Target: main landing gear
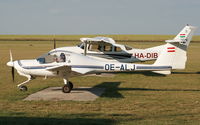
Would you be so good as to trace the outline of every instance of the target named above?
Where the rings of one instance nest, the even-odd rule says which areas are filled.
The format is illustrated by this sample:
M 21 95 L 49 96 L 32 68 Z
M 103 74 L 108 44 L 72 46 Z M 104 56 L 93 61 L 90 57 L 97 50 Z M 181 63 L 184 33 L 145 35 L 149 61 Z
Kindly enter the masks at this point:
M 66 84 L 62 87 L 62 91 L 65 93 L 70 93 L 73 88 L 73 83 L 69 81 L 68 82 L 65 78 L 64 80 L 64 84 Z

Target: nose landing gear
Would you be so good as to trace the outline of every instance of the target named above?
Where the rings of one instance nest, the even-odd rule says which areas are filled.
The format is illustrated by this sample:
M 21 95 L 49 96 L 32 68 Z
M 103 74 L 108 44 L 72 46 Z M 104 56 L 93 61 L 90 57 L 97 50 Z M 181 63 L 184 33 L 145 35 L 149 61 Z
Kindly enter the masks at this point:
M 20 91 L 27 91 L 28 90 L 27 86 L 21 86 L 19 87 Z
M 27 75 L 20 73 L 22 75 L 28 78 L 27 80 L 17 85 L 20 91 L 27 91 L 28 90 L 27 86 L 23 85 L 34 79 L 36 77 L 30 76 L 32 75 Z

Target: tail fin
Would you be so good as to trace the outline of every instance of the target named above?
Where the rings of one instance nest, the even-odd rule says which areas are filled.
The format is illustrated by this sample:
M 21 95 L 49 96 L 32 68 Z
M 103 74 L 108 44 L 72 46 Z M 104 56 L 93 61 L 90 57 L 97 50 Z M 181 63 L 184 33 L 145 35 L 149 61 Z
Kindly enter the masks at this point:
M 182 45 L 185 45 L 187 48 L 189 45 L 191 40 L 194 33 L 196 29 L 196 27 L 187 25 L 188 26 L 185 26 L 177 36 L 172 40 L 166 40 L 167 43 L 176 43 L 176 42 Z
M 160 66 L 171 66 L 173 70 L 174 69 L 185 69 L 185 67 L 187 59 L 187 48 L 191 40 L 195 30 L 196 30 L 196 28 L 192 26 L 185 26 L 181 32 L 172 40 L 165 41 L 168 43 L 164 45 L 163 50 L 160 55 L 157 59 L 153 65 Z M 169 74 L 172 72 L 170 71 L 152 71 L 154 72 L 162 74 Z
M 181 32 L 172 40 L 175 42 L 169 42 L 165 45 L 164 46 L 163 50 L 158 58 L 154 64 L 155 65 L 167 65 L 172 66 L 172 69 L 185 69 L 185 65 L 187 60 L 187 48 L 191 40 L 195 30 L 196 30 L 196 27 L 190 26 L 185 26 Z M 175 41 L 182 41 L 181 43 Z
M 194 33 L 197 28 L 196 27 L 187 25 L 188 26 L 185 26 L 175 38 L 171 40 L 166 40 L 167 44 L 154 47 L 153 47 L 146 49 L 147 52 L 151 52 L 154 51 L 154 53 L 157 49 L 157 54 L 158 52 L 160 56 L 161 54 L 163 49 L 170 44 L 173 48 L 174 46 L 176 50 L 176 59 L 179 60 L 177 59 L 181 60 L 186 60 L 182 58 L 186 58 L 186 52 L 191 40 Z M 185 64 L 184 61 L 180 62 L 177 62 L 173 64 L 177 66 L 172 67 L 175 69 L 183 69 L 185 68 Z

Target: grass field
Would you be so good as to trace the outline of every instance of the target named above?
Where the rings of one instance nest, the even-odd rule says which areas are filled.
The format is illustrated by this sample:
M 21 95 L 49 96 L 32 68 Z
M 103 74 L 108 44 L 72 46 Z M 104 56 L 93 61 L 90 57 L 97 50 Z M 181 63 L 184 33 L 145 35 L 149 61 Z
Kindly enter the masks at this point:
M 12 83 L 11 76 L 11 69 L 5 65 L 8 60 L 9 62 L 9 49 L 12 50 L 14 59 L 29 59 L 37 57 L 46 52 L 52 49 L 53 45 L 51 41 L 1 41 L 0 44 L 0 119 L 0 125 L 8 124 L 12 125 L 39 124 L 47 125 L 60 124 L 66 125 L 67 124 L 91 124 L 98 125 L 102 124 L 115 125 L 149 124 L 160 125 L 167 124 L 200 124 L 200 57 L 199 53 L 200 47 L 200 42 L 192 42 L 188 51 L 188 58 L 186 70 L 181 70 L 173 71 L 173 74 L 165 77 L 153 74 L 149 72 L 145 73 L 138 72 L 138 73 L 126 73 L 117 74 L 113 77 L 105 77 L 105 78 L 93 76 L 72 78 L 71 81 L 74 83 L 75 87 L 88 86 L 94 86 L 106 88 L 105 93 L 95 101 L 91 102 L 58 101 L 23 101 L 21 100 L 30 94 L 51 86 L 63 86 L 63 80 L 59 78 L 50 78 L 46 80 L 39 78 L 30 82 L 31 83 L 26 85 L 29 87 L 29 91 L 25 92 L 21 92 L 17 89 L 16 85 L 26 79 L 20 76 L 16 72 L 15 79 L 16 83 Z M 163 42 L 119 42 L 137 48 L 144 48 L 163 44 Z M 63 46 L 76 45 L 78 42 L 58 42 L 58 47 Z

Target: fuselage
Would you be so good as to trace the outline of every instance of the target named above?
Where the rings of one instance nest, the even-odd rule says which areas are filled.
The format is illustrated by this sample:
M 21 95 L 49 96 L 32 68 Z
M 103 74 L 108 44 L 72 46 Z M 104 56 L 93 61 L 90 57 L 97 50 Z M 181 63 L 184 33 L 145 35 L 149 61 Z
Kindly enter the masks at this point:
M 14 67 L 18 72 L 19 74 L 24 76 L 28 75 L 35 76 L 47 76 L 45 77 L 54 76 L 59 76 L 63 77 L 64 74 L 68 78 L 80 75 L 91 74 L 106 72 L 121 72 L 140 71 L 144 71 L 148 70 L 152 71 L 163 70 L 168 70 L 172 68 L 168 66 L 164 66 L 160 67 L 151 65 L 141 64 L 122 63 L 120 62 L 100 61 L 100 60 L 85 56 L 81 54 L 74 53 L 59 49 L 60 50 L 55 50 L 51 51 L 47 54 L 36 59 L 26 60 L 19 60 L 12 62 L 14 63 Z M 62 67 L 62 66 L 66 67 L 70 67 L 70 71 L 64 71 L 65 69 L 64 68 L 59 70 L 60 71 L 48 70 L 55 67 Z

